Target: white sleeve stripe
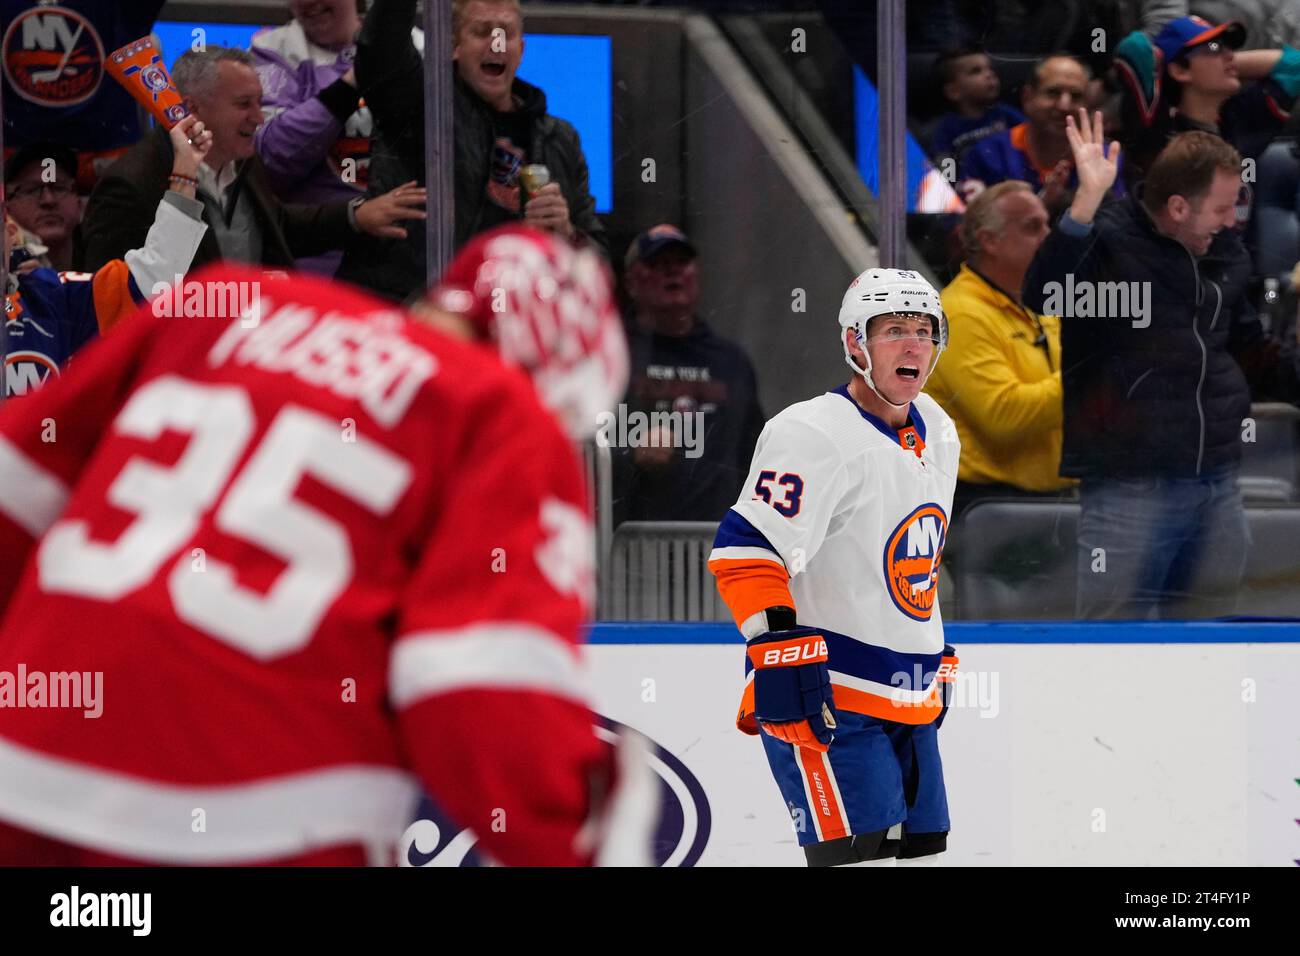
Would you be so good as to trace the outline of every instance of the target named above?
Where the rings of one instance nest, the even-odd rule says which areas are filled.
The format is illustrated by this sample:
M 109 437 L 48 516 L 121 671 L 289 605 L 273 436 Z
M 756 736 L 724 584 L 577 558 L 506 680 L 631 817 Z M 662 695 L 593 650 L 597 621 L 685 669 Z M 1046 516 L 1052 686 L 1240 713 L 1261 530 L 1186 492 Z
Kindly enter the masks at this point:
M 39 538 L 57 519 L 64 509 L 70 494 L 69 489 L 57 476 L 40 466 L 4 437 L 0 435 L 0 512 L 25 530 L 35 538 Z
M 401 708 L 424 698 L 470 688 L 530 690 L 568 698 L 587 706 L 590 696 L 579 656 L 569 644 L 540 626 L 519 622 L 491 622 L 450 630 L 417 632 L 400 637 L 393 650 L 390 662 L 390 700 L 395 707 Z
M 885 684 L 831 669 L 829 672 L 832 685 L 838 685 L 892 701 L 898 704 L 919 705 L 932 695 L 936 686 L 934 680 L 922 690 L 911 690 Z
M 326 765 L 259 779 L 199 785 L 180 784 L 127 774 L 36 751 L 0 736 L 0 811 L 5 821 L 41 834 L 106 852 L 161 863 L 212 865 L 270 860 L 349 843 L 389 845 L 413 819 L 421 788 L 409 772 L 396 766 L 348 764 Z M 203 807 L 220 826 L 220 838 L 173 822 L 189 819 L 194 807 Z
M 713 548 L 709 556 L 709 561 L 726 560 L 763 560 L 779 564 L 783 569 L 785 566 L 782 558 L 774 552 L 760 547 L 730 546 Z

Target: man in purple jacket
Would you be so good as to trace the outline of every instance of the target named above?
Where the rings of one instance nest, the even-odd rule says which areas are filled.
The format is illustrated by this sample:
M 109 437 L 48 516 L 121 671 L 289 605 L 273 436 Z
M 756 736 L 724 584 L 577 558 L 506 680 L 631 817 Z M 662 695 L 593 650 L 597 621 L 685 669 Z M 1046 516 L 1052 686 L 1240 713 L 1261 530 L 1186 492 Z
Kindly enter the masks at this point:
M 293 19 L 283 26 L 262 30 L 253 37 L 251 48 L 263 89 L 264 122 L 255 136 L 255 146 L 277 196 L 282 202 L 315 203 L 346 201 L 365 195 L 372 125 L 371 113 L 361 99 L 352 65 L 361 23 L 357 0 L 288 0 Z M 337 251 L 296 261 L 300 269 L 333 275 L 343 254 Z

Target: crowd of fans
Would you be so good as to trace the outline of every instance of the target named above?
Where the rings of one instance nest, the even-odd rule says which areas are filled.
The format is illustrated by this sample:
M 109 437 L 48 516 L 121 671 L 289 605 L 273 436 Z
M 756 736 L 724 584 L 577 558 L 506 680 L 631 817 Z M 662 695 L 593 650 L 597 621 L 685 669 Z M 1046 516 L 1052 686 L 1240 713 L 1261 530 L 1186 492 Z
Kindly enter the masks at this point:
M 1296 150 L 1292 113 L 1300 84 L 1300 22 L 1265 3 L 1213 3 L 1217 20 L 1193 16 L 1186 2 L 1065 3 L 1058 22 L 1034 4 L 909 3 L 908 19 L 943 26 L 911 40 L 918 49 L 942 35 L 929 89 L 909 91 L 910 101 L 943 100 L 947 113 L 915 123 L 936 166 L 951 169 L 967 209 L 957 227 L 964 261 L 938 264 L 952 339 L 927 388 L 954 418 L 964 447 L 954 518 L 980 497 L 1081 496 L 1080 614 L 1145 614 L 1165 594 L 1192 590 L 1212 548 L 1231 579 L 1247 544 L 1236 478 L 1241 449 L 1234 437 L 1253 400 L 1300 399 L 1292 277 L 1277 272 L 1278 244 L 1255 222 L 1255 169 L 1269 150 Z M 122 89 L 105 81 L 90 98 L 65 95 L 46 71 L 16 61 L 5 72 L 6 242 L 26 311 L 9 307 L 10 334 L 33 338 L 32 319 L 62 322 L 62 346 L 45 348 L 33 377 L 6 370 L 6 391 L 17 394 L 63 365 L 79 345 L 116 320 L 111 310 L 54 316 L 34 316 L 61 271 L 115 289 L 117 307 L 146 296 L 152 283 L 220 259 L 330 274 L 403 302 L 427 285 L 423 43 L 414 0 L 287 0 L 290 22 L 255 34 L 249 50 L 197 44 L 177 59 L 172 77 L 193 113 L 180 132 L 148 128 Z M 699 415 L 702 442 L 661 435 L 615 456 L 619 520 L 717 520 L 734 499 L 763 421 L 754 369 L 741 348 L 713 331 L 696 309 L 707 256 L 676 226 L 661 223 L 639 234 L 620 261 L 633 368 L 623 413 Z M 546 92 L 516 76 L 526 43 L 518 0 L 456 0 L 453 6 L 454 245 L 505 221 L 522 220 L 613 256 L 588 183 L 587 163 L 574 126 L 547 111 Z M 1145 283 L 1155 290 L 1148 312 L 1077 321 L 1049 299 L 1049 285 L 1079 281 Z M 65 3 L 92 22 L 105 43 L 124 43 L 148 33 L 163 3 L 103 4 Z M 854 57 L 873 42 L 874 7 L 827 2 L 824 13 Z M 1108 548 L 1122 569 L 1102 595 L 1082 569 L 1096 547 Z M 550 182 L 531 189 L 522 171 L 545 165 Z M 1157 524 L 1170 536 L 1158 562 L 1150 554 Z M 1021 56 L 1005 54 L 1018 21 Z M 21 17 L 28 4 L 10 3 L 5 18 Z
M 955 158 L 962 192 L 970 201 L 960 228 L 965 261 L 942 295 L 953 339 L 927 389 L 953 416 L 964 443 L 955 514 L 980 497 L 1080 496 L 1076 614 L 1081 617 L 1211 616 L 1232 613 L 1251 543 L 1239 482 L 1245 426 L 1254 400 L 1300 401 L 1300 365 L 1294 327 L 1266 328 L 1259 318 L 1263 277 L 1253 263 L 1269 237 L 1251 229 L 1256 162 L 1275 141 L 1294 150 L 1285 135 L 1297 93 L 1300 52 L 1292 46 L 1246 50 L 1245 26 L 1171 11 L 1121 38 L 1101 84 L 1093 84 L 1088 61 L 1053 51 L 1036 61 L 1020 92 L 1023 123 L 999 101 L 987 53 L 969 45 L 937 58 L 936 79 L 953 110 L 938 121 L 931 145 L 936 159 Z M 1075 309 L 1068 290 L 1122 293 L 1126 297 Z
M 176 243 L 163 271 L 131 270 L 125 303 L 142 298 L 153 285 L 218 260 L 253 263 L 270 270 L 297 268 L 336 276 L 398 301 L 408 301 L 425 290 L 424 65 L 416 0 L 287 0 L 289 22 L 254 34 L 249 51 L 199 43 L 176 58 L 171 77 L 211 142 L 201 162 L 183 164 L 175 134 L 140 122 L 131 100 L 117 84 L 104 83 L 91 102 L 49 104 L 29 123 L 25 100 L 6 86 L 6 188 L 28 309 L 15 334 L 35 319 L 37 279 L 58 286 L 53 273 L 33 274 L 39 266 L 65 273 L 95 273 L 116 261 L 137 262 L 158 216 L 178 213 L 194 224 L 193 241 Z M 630 337 L 637 363 L 626 407 L 643 415 L 669 411 L 706 422 L 698 435 L 699 455 L 683 456 L 682 435 L 656 434 L 650 447 L 624 450 L 618 464 L 620 516 L 630 519 L 708 519 L 725 509 L 743 475 L 761 424 L 754 370 L 740 348 L 714 333 L 696 311 L 699 292 L 694 248 L 681 232 L 665 224 L 637 238 L 624 261 Z M 516 76 L 524 51 L 523 18 L 517 0 L 458 0 L 453 4 L 455 173 L 454 241 L 458 248 L 475 235 L 507 221 L 522 221 L 610 253 L 590 189 L 586 159 L 572 124 L 547 112 L 546 92 Z M 129 42 L 148 32 L 162 3 L 143 4 L 129 17 L 98 3 L 73 3 L 107 41 Z M 93 306 L 66 349 L 47 349 L 27 375 L 9 374 L 21 390 L 60 369 L 79 346 L 117 317 L 93 315 Z M 520 172 L 534 163 L 545 167 L 551 181 L 528 192 Z M 73 324 L 66 315 L 41 318 Z

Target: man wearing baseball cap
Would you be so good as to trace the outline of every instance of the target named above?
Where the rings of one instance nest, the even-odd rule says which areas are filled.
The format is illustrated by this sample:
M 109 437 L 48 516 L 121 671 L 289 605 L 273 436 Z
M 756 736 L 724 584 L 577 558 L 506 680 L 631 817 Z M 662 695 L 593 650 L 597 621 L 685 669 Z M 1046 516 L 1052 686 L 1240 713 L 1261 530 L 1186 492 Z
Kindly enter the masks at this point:
M 696 312 L 700 293 L 697 249 L 679 227 L 664 223 L 645 230 L 632 241 L 625 255 L 624 288 L 630 307 L 628 338 L 632 375 L 617 429 L 609 428 L 606 438 L 615 449 L 616 520 L 719 520 L 734 500 L 736 487 L 746 474 L 756 439 L 764 423 L 753 366 L 741 346 L 717 334 Z
M 1235 21 L 1215 24 L 1199 16 L 1184 16 L 1168 22 L 1153 39 L 1135 30 L 1116 47 L 1115 71 L 1121 81 L 1122 138 L 1125 158 L 1124 174 L 1130 186 L 1143 178 L 1152 161 L 1173 135 L 1196 130 L 1212 133 L 1230 142 L 1245 158 L 1256 158 L 1281 131 L 1300 88 L 1300 52 L 1289 46 L 1268 50 L 1240 50 L 1247 40 L 1245 26 Z M 1249 216 L 1249 206 L 1237 209 L 1240 222 Z
M 83 208 L 76 186 L 78 164 L 75 152 L 67 147 L 50 142 L 34 142 L 21 147 L 10 156 L 4 167 L 6 209 L 23 231 L 27 240 L 21 244 L 41 259 L 42 265 L 62 271 L 74 268 L 77 264 L 74 250 Z
M 687 237 L 678 227 L 664 222 L 645 230 L 636 237 L 629 246 L 624 259 L 625 268 L 630 268 L 635 262 L 651 260 L 662 250 L 673 247 L 679 248 L 687 254 L 687 258 L 693 260 L 698 253 Z

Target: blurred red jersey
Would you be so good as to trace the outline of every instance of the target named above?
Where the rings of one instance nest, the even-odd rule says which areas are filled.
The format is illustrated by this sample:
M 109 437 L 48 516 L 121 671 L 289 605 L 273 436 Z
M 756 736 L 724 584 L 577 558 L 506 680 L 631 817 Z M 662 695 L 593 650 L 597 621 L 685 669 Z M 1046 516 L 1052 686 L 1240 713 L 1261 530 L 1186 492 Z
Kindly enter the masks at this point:
M 146 308 L 85 350 L 65 378 L 0 414 L 0 822 L 117 857 L 171 863 L 238 863 L 279 859 L 340 846 L 392 847 L 412 818 L 421 785 L 502 863 L 563 864 L 586 860 L 573 842 L 589 811 L 588 783 L 603 774 L 610 757 L 593 733 L 578 642 L 591 587 L 591 531 L 576 454 L 527 381 L 485 349 L 452 340 L 357 290 L 315 278 L 262 282 L 258 272 L 218 266 L 187 279 L 189 289 L 253 289 L 241 318 L 159 318 Z

